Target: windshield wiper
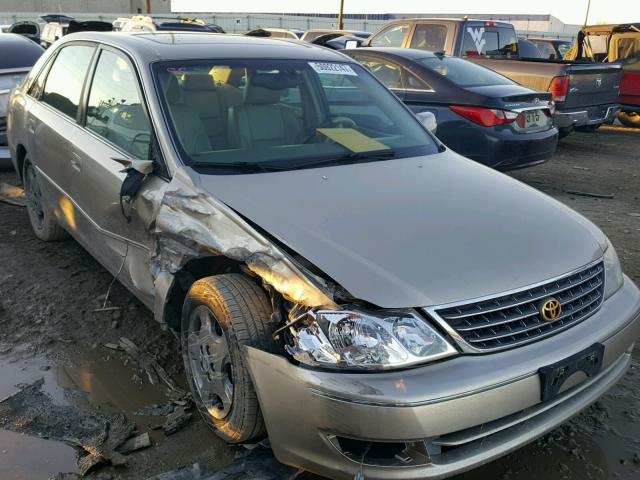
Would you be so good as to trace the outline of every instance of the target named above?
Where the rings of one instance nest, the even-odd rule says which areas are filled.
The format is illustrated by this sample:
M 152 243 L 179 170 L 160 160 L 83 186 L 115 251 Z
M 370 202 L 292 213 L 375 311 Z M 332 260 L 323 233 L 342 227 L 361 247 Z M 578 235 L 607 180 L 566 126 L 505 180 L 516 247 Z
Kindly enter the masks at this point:
M 227 170 L 233 170 L 244 173 L 254 173 L 277 172 L 300 169 L 342 164 L 363 160 L 384 160 L 396 157 L 396 151 L 389 149 L 383 149 L 381 150 L 358 152 L 352 152 L 330 158 L 314 159 L 298 163 L 259 163 L 243 162 L 221 163 L 213 163 L 202 161 L 197 161 L 189 163 L 190 166 L 214 169 Z
M 272 166 L 259 163 L 245 162 L 219 163 L 214 163 L 202 161 L 189 162 L 189 166 L 202 167 L 214 169 L 231 170 L 236 170 L 245 173 L 259 173 L 281 171 L 289 170 L 288 168 L 280 166 Z
M 348 162 L 353 162 L 363 160 L 385 160 L 393 158 L 396 156 L 396 151 L 389 149 L 383 149 L 385 150 L 380 150 L 360 152 L 352 152 L 339 156 L 322 159 L 310 160 L 306 162 L 292 164 L 288 169 L 297 169 L 310 168 L 318 166 L 326 166 L 342 164 L 348 164 Z

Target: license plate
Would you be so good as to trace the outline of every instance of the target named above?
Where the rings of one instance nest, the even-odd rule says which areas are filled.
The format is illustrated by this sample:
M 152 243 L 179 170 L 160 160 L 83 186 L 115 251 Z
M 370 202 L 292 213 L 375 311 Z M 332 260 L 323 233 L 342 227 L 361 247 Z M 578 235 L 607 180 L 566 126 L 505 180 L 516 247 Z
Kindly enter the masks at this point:
M 544 402 L 556 396 L 559 392 L 564 382 L 576 372 L 584 372 L 587 377 L 592 377 L 599 373 L 602 367 L 604 352 L 604 345 L 597 343 L 590 347 L 568 358 L 554 364 L 540 368 L 538 372 L 540 377 L 541 389 L 541 401 Z
M 525 117 L 525 128 L 529 129 L 530 128 L 542 127 L 546 126 L 548 122 L 548 118 L 542 111 L 538 110 L 527 111 L 523 112 Z

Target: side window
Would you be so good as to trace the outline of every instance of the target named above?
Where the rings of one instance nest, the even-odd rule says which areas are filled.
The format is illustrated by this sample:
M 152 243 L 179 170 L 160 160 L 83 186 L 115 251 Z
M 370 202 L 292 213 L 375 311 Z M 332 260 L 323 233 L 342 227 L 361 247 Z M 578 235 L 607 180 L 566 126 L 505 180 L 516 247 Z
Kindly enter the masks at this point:
M 77 113 L 83 84 L 95 47 L 85 45 L 71 45 L 61 49 L 54 61 L 45 80 L 41 101 L 75 119 Z
M 375 47 L 401 47 L 408 32 L 409 28 L 409 24 L 401 24 L 399 25 L 393 25 L 384 29 L 373 38 L 370 43 L 370 46 Z
M 370 57 L 360 59 L 361 64 L 377 77 L 386 87 L 392 89 L 392 88 L 399 89 L 403 88 L 402 81 L 402 71 L 400 67 L 394 64 L 385 61 L 381 59 L 375 59 Z
M 431 86 L 413 74 L 406 70 L 405 71 L 405 78 L 406 88 L 410 89 L 421 90 L 434 90 Z
M 439 52 L 444 51 L 447 34 L 447 28 L 445 25 L 431 24 L 417 24 L 412 37 L 410 47 L 435 52 Z
M 142 159 L 148 158 L 151 139 L 151 128 L 138 92 L 138 81 L 133 69 L 128 61 L 120 55 L 105 50 L 101 52 L 92 81 L 87 108 L 86 127 L 133 156 Z

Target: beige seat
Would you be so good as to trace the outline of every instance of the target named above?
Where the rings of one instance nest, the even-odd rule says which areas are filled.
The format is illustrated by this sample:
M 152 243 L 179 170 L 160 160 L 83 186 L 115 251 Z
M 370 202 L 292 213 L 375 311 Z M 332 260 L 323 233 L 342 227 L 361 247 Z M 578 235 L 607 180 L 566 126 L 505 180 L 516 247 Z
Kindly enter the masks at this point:
M 253 75 L 244 91 L 244 103 L 229 109 L 229 136 L 232 143 L 239 148 L 248 148 L 298 144 L 302 140 L 304 128 L 301 119 L 297 117 L 292 109 L 280 103 L 280 99 L 286 94 L 287 88 L 278 88 L 278 82 L 260 81 L 260 75 Z
M 170 75 L 165 94 L 174 126 L 180 139 L 184 149 L 190 154 L 200 153 L 208 151 L 212 149 L 206 130 L 202 121 L 198 115 L 194 113 L 193 107 L 186 105 L 183 98 L 183 93 L 176 77 Z
M 227 125 L 229 108 L 241 103 L 241 94 L 238 89 L 229 85 L 216 85 L 213 78 L 207 74 L 194 74 L 185 76 L 182 85 L 182 93 L 184 105 L 190 108 L 194 113 L 198 115 L 203 124 L 211 146 L 215 150 L 228 148 L 228 130 Z

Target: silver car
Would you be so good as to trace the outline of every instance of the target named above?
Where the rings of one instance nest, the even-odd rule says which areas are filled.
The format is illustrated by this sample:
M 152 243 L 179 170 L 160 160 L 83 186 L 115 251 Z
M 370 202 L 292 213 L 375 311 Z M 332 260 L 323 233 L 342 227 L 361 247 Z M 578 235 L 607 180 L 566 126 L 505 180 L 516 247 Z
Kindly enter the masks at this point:
M 13 87 L 23 82 L 29 71 L 44 51 L 41 47 L 25 36 L 11 33 L 0 33 L 0 67 L 0 168 L 10 168 L 10 154 L 7 142 L 7 111 L 9 95 Z
M 602 232 L 584 217 L 538 191 L 450 151 L 383 85 L 353 60 L 337 52 L 296 41 L 194 33 L 80 34 L 66 36 L 44 55 L 10 100 L 10 149 L 27 191 L 29 217 L 35 234 L 45 242 L 71 235 L 170 327 L 180 331 L 184 363 L 194 400 L 206 423 L 228 442 L 247 442 L 267 434 L 279 461 L 334 478 L 408 479 L 441 478 L 490 461 L 544 434 L 596 400 L 625 373 L 640 326 L 640 291 L 622 272 L 614 249 Z

